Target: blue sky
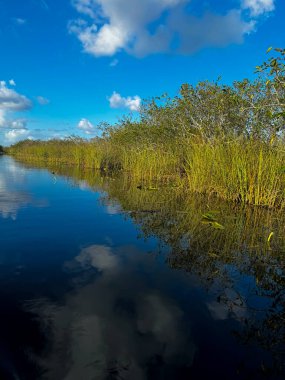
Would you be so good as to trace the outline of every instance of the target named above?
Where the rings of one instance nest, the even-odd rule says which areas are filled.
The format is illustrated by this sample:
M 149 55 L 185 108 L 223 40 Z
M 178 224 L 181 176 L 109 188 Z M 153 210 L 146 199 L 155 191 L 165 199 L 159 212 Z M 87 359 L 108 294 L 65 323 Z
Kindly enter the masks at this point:
M 118 117 L 130 112 L 137 114 L 141 100 L 167 92 L 171 95 L 176 95 L 181 84 L 186 82 L 194 84 L 201 80 L 215 80 L 219 75 L 226 84 L 247 77 L 252 78 L 255 67 L 266 59 L 266 51 L 269 46 L 285 47 L 285 0 L 67 0 L 0 0 L 0 144 L 8 145 L 25 138 L 63 138 L 72 134 L 89 138 L 99 133 L 96 126 L 100 121 L 115 122 Z

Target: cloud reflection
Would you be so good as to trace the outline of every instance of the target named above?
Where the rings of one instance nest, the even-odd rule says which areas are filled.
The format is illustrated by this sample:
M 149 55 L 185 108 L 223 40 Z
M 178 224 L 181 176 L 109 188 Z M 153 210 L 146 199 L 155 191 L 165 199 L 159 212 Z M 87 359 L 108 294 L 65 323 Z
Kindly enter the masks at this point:
M 100 271 L 115 269 L 119 264 L 118 259 L 112 252 L 111 248 L 107 246 L 101 245 L 92 245 L 82 250 L 79 256 L 75 257 L 75 259 L 82 267 L 86 267 L 91 266 L 98 269 Z
M 30 203 L 32 201 L 29 195 L 24 193 L 16 192 L 12 192 L 10 193 L 6 191 L 5 191 L 3 195 L 1 186 L 0 184 L 0 213 L 4 219 L 9 218 L 13 220 L 17 220 L 17 215 L 18 209 L 25 206 Z
M 10 218 L 13 220 L 17 220 L 17 214 L 19 209 L 33 203 L 39 207 L 45 206 L 45 202 L 35 201 L 28 192 L 23 191 L 22 188 L 26 178 L 27 171 L 10 158 L 4 157 L 6 158 L 1 158 L 0 183 L 0 216 L 5 219 Z
M 28 305 L 29 311 L 35 313 L 38 317 L 43 329 L 48 327 L 52 338 L 50 355 L 41 362 L 46 371 L 45 379 L 62 379 L 69 380 L 82 378 L 86 380 L 107 378 L 130 379 L 146 379 L 155 374 L 160 378 L 167 378 L 178 367 L 191 366 L 195 350 L 190 331 L 183 312 L 176 300 L 168 296 L 161 286 L 162 282 L 168 280 L 166 273 L 158 268 L 161 273 L 146 274 L 151 263 L 150 258 L 129 247 L 115 251 L 110 247 L 103 245 L 92 245 L 81 250 L 80 254 L 71 262 L 67 263 L 66 268 L 73 268 L 81 279 L 84 273 L 89 273 L 84 284 L 74 281 L 74 289 L 66 295 L 63 306 L 56 306 L 45 300 L 33 302 Z

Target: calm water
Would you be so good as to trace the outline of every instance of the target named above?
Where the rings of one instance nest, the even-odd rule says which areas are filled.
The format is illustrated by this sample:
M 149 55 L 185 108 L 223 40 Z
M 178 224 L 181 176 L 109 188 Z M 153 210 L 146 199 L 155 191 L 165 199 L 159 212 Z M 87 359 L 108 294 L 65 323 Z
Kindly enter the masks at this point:
M 152 191 L 129 184 L 125 179 L 114 179 L 66 168 L 45 170 L 29 167 L 5 156 L 0 159 L 0 379 L 40 379 L 63 380 L 128 379 L 284 379 L 284 292 L 285 222 L 281 216 L 265 210 L 238 210 L 229 205 L 212 204 L 209 200 L 188 198 L 178 189 L 162 189 Z M 209 212 L 219 224 L 209 223 L 202 215 Z M 268 243 L 267 236 L 274 231 L 272 241 Z

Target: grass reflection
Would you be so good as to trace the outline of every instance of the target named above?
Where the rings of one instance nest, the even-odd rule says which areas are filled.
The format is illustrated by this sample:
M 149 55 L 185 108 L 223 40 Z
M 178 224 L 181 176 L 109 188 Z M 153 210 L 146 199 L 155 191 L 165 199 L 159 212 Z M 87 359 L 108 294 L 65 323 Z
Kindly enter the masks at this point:
M 242 330 L 234 332 L 242 342 L 247 344 L 254 342 L 273 353 L 276 360 L 275 366 L 280 373 L 284 370 L 285 312 L 285 217 L 283 213 L 260 207 L 243 207 L 216 199 L 190 195 L 175 183 L 164 187 L 154 184 L 148 187 L 136 182 L 131 181 L 129 177 L 122 175 L 115 177 L 102 176 L 99 171 L 84 170 L 77 167 L 57 166 L 48 168 L 56 175 L 66 176 L 76 184 L 84 183 L 92 189 L 104 191 L 101 201 L 107 206 L 119 204 L 122 212 L 140 227 L 142 237 L 155 237 L 170 248 L 170 253 L 167 257 L 168 264 L 171 268 L 187 271 L 199 277 L 200 281 L 212 292 L 216 292 L 216 301 L 208 307 L 216 318 L 236 318 L 242 325 Z M 263 362 L 260 370 L 266 374 L 274 369 Z

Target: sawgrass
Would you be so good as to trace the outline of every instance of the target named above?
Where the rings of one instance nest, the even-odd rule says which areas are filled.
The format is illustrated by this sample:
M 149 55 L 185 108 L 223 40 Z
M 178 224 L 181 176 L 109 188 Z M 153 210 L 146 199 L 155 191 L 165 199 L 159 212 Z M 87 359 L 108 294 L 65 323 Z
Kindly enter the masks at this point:
M 191 144 L 185 151 L 185 171 L 187 175 L 187 180 L 188 188 L 192 191 L 209 194 L 214 194 L 222 198 L 238 202 L 243 203 L 261 206 L 278 207 L 283 208 L 285 204 L 285 172 L 284 168 L 285 158 L 285 150 L 283 144 L 272 145 L 262 142 L 250 140 L 248 141 L 239 141 L 204 143 Z
M 68 164 L 86 168 L 99 169 L 106 172 L 123 171 L 139 183 L 153 184 L 174 182 L 184 186 L 185 191 L 189 191 L 206 194 L 241 203 L 262 206 L 284 208 L 285 204 L 285 150 L 282 143 L 270 144 L 253 140 L 243 141 L 197 141 L 181 142 L 178 148 L 168 144 L 151 147 L 144 146 L 140 148 L 121 145 L 114 145 L 112 141 L 100 140 L 90 142 L 80 139 L 71 139 L 63 141 L 57 140 L 48 141 L 22 142 L 9 148 L 8 153 L 22 159 L 33 161 L 41 161 L 50 164 Z

